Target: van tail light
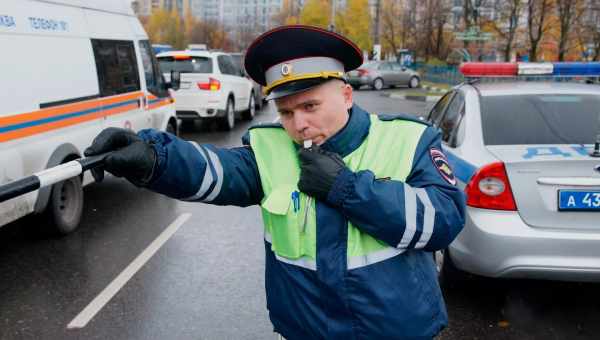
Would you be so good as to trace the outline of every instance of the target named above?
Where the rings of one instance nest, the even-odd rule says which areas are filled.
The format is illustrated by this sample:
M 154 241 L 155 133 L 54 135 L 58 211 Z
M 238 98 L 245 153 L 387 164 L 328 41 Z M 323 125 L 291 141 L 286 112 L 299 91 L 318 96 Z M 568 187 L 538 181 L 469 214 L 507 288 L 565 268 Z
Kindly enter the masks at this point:
M 494 162 L 483 167 L 478 170 L 466 186 L 465 191 L 467 198 L 467 205 L 473 207 L 487 209 L 515 211 L 517 210 L 511 187 L 509 182 L 504 163 L 500 162 Z
M 200 82 L 197 83 L 198 88 L 202 90 L 216 91 L 220 90 L 221 86 L 221 85 L 220 81 L 211 77 L 210 77 L 208 82 L 204 83 Z
M 369 73 L 368 70 L 364 69 L 357 69 L 358 75 L 362 77 L 363 76 L 367 75 Z

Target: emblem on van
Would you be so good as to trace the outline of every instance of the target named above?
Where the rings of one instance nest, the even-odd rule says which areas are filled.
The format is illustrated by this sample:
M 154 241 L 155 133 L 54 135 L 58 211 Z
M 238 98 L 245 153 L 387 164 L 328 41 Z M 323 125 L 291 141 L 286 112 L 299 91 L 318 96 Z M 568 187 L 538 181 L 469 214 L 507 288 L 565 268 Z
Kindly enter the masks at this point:
M 281 68 L 281 74 L 284 76 L 289 76 L 292 72 L 292 65 L 287 63 L 285 64 L 283 64 Z

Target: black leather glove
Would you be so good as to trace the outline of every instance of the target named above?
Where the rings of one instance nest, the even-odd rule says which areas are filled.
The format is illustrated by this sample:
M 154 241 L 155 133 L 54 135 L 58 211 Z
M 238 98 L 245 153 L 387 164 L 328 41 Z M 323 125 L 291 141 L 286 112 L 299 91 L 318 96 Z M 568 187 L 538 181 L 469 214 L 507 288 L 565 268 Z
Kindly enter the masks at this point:
M 298 186 L 299 190 L 313 197 L 325 202 L 332 187 L 337 177 L 346 166 L 342 159 L 338 154 L 326 151 L 317 146 L 313 146 L 310 148 L 301 148 L 299 152 L 299 156 L 301 171 Z
M 95 180 L 99 183 L 104 177 L 104 169 L 117 177 L 124 177 L 135 185 L 142 186 L 148 183 L 152 176 L 155 163 L 157 158 L 155 151 L 151 145 L 146 142 L 132 131 L 125 129 L 111 127 L 104 130 L 94 139 L 91 146 L 84 151 L 84 156 L 91 156 L 113 151 L 104 159 L 104 167 L 92 169 L 92 174 Z

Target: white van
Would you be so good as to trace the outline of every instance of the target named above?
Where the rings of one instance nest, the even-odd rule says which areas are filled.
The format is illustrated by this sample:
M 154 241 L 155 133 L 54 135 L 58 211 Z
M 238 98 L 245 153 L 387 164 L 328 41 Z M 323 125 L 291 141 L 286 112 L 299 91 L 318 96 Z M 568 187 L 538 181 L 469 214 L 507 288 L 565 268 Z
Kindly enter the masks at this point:
M 123 0 L 0 0 L 0 185 L 82 156 L 84 150 L 101 130 L 110 126 L 128 128 L 135 131 L 150 127 L 177 133 L 177 124 L 173 101 L 163 80 L 146 33 L 127 2 Z M 65 234 L 75 229 L 79 223 L 83 206 L 83 186 L 93 181 L 87 172 L 82 178 L 77 177 L 10 200 L 0 204 L 0 227 L 30 213 L 48 215 L 48 223 L 55 231 Z

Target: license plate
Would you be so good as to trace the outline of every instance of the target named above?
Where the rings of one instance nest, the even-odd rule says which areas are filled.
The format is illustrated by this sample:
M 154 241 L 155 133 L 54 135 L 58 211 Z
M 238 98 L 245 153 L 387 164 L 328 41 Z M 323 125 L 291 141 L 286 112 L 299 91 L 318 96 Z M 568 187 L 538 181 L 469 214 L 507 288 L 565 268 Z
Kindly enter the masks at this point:
M 189 89 L 191 85 L 191 83 L 189 82 L 181 82 L 180 85 L 180 89 Z
M 558 193 L 559 194 L 558 201 L 558 211 L 600 211 L 600 191 L 579 191 L 559 190 Z

